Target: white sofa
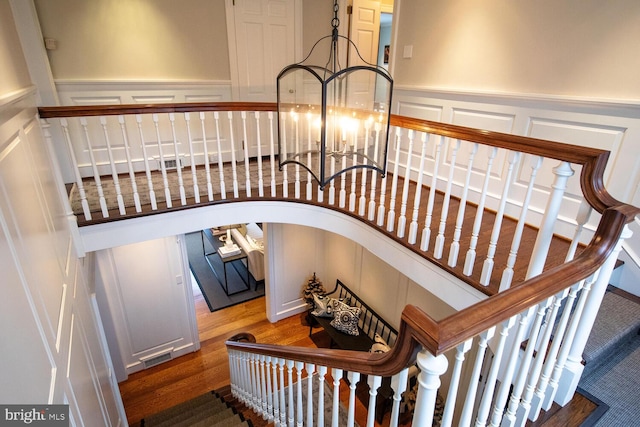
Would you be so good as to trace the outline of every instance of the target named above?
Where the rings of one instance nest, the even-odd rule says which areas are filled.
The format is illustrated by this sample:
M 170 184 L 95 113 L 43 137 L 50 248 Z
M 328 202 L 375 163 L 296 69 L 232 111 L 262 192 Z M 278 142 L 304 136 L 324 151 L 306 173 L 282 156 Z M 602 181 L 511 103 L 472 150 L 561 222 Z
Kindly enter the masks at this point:
M 232 228 L 231 233 L 232 239 L 238 246 L 244 250 L 247 255 L 249 271 L 256 281 L 261 281 L 265 279 L 264 266 L 264 254 L 263 231 L 256 223 L 250 223 L 238 228 Z

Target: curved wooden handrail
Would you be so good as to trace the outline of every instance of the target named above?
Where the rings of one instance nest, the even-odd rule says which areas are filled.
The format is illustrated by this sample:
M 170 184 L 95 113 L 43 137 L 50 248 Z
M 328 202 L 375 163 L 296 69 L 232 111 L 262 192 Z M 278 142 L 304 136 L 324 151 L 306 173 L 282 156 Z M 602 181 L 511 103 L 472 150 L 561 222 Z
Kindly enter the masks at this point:
M 417 352 L 421 346 L 435 355 L 440 355 L 495 325 L 499 324 L 557 294 L 566 288 L 593 274 L 604 262 L 614 249 L 618 239 L 610 239 L 611 235 L 619 236 L 628 220 L 628 214 L 639 211 L 636 209 L 629 211 L 626 207 L 621 209 L 615 208 L 609 209 L 605 212 L 593 239 L 583 252 L 574 260 L 549 270 L 514 287 L 462 310 L 439 321 L 435 320 L 419 308 L 408 304 L 403 311 L 397 340 L 391 351 L 385 354 L 327 349 L 313 349 L 265 344 L 242 343 L 226 341 L 228 349 L 246 350 L 273 357 L 293 359 L 307 363 L 312 363 L 365 373 L 386 376 L 393 375 L 413 363 Z
M 609 194 L 604 185 L 604 172 L 609 156 L 609 151 L 559 142 L 473 128 L 391 114 L 390 125 L 461 140 L 493 146 L 582 165 L 581 185 L 584 196 L 591 206 L 602 214 L 606 208 L 624 205 Z M 126 104 L 116 105 L 74 106 L 41 107 L 37 110 L 42 119 L 52 118 L 79 117 L 136 114 L 148 114 L 223 111 L 277 111 L 277 103 L 233 102 L 201 103 Z
M 371 374 L 388 375 L 395 373 L 412 362 L 418 347 L 422 346 L 435 355 L 441 354 L 483 331 L 543 301 L 579 281 L 588 277 L 602 265 L 616 245 L 624 227 L 640 213 L 640 209 L 617 201 L 605 190 L 603 176 L 609 155 L 608 151 L 586 147 L 418 119 L 391 115 L 391 125 L 414 130 L 555 159 L 581 165 L 581 186 L 586 199 L 592 207 L 603 215 L 591 242 L 575 260 L 546 271 L 535 277 L 439 321 L 433 319 L 416 307 L 407 306 L 403 312 L 397 341 L 392 351 L 384 355 L 338 350 L 307 349 L 232 341 L 226 342 L 229 348 L 247 349 L 276 357 L 288 357 L 307 362 L 317 363 Z M 39 109 L 41 118 L 137 114 L 198 112 L 203 111 L 276 111 L 276 103 L 200 103 L 104 106 L 43 107 Z

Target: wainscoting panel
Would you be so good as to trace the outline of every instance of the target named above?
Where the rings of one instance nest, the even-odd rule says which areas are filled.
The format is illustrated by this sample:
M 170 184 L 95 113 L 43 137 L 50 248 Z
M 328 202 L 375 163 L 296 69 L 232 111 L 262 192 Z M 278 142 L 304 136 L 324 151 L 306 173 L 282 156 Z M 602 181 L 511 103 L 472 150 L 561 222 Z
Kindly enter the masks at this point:
M 434 90 L 406 87 L 396 87 L 394 113 L 432 119 L 436 116 L 425 117 L 425 111 L 439 111 L 444 122 L 562 142 L 610 150 L 611 154 L 605 177 L 606 186 L 613 196 L 622 201 L 631 202 L 640 182 L 637 142 L 640 138 L 640 110 L 635 104 L 554 98 L 550 99 L 513 95 L 498 95 Z M 539 223 L 546 208 L 546 199 L 554 180 L 553 169 L 560 163 L 546 159 L 538 173 L 531 202 L 531 210 L 526 220 L 534 225 Z M 574 167 L 574 176 L 569 185 L 556 226 L 556 233 L 568 236 L 574 232 L 573 219 L 581 198 L 579 184 L 580 167 Z M 503 158 L 496 158 L 492 172 L 491 196 L 486 205 L 494 210 L 499 202 L 505 168 L 504 153 L 500 153 Z M 514 194 L 525 191 L 531 175 L 531 157 L 523 156 L 519 161 L 515 174 L 515 181 L 510 191 Z M 510 200 L 505 211 L 509 215 L 518 217 L 520 208 Z M 481 171 L 486 163 L 486 153 L 477 153 L 477 166 Z M 438 188 L 441 189 L 448 170 L 441 168 Z M 587 228 L 593 229 L 598 215 L 594 215 Z M 460 154 L 457 163 L 466 162 L 468 155 Z M 477 194 L 469 194 L 469 201 L 477 201 Z M 587 232 L 584 237 L 585 242 L 591 238 Z M 456 172 L 456 182 L 462 174 Z M 455 195 L 457 183 L 453 183 Z

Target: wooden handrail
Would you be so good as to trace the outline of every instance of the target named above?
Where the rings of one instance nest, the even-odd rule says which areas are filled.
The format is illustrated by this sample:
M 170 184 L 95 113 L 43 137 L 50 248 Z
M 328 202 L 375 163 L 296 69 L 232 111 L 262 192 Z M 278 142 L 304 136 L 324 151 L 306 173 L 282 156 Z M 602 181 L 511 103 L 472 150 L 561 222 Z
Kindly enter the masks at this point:
M 638 213 L 638 209 L 614 208 L 606 210 L 592 240 L 583 252 L 574 260 L 549 270 L 514 287 L 471 306 L 439 321 L 435 320 L 419 308 L 411 305 L 406 306 L 402 314 L 398 337 L 394 346 L 390 352 L 383 354 L 325 349 L 309 349 L 292 346 L 244 343 L 226 341 L 228 349 L 243 350 L 274 357 L 286 358 L 369 374 L 388 376 L 395 374 L 414 363 L 415 355 L 421 346 L 435 355 L 439 355 L 476 336 L 480 333 L 542 302 L 594 273 L 614 250 L 619 238 L 610 236 L 619 236 L 628 222 L 628 213 Z
M 392 352 L 385 355 L 361 353 L 339 350 L 307 350 L 296 347 L 277 346 L 240 342 L 226 342 L 229 348 L 247 349 L 272 356 L 294 358 L 298 360 L 382 375 L 389 375 L 397 372 L 411 362 L 418 347 L 422 346 L 435 355 L 441 354 L 483 331 L 539 303 L 592 274 L 602 265 L 617 243 L 625 224 L 632 222 L 640 209 L 617 201 L 604 188 L 603 174 L 609 155 L 608 151 L 586 147 L 418 119 L 391 115 L 391 125 L 414 130 L 549 158 L 581 165 L 582 169 L 580 181 L 585 198 L 593 208 L 603 215 L 591 242 L 575 260 L 551 269 L 508 290 L 498 294 L 439 321 L 433 319 L 416 307 L 407 306 L 403 312 L 397 341 Z M 276 111 L 276 104 L 272 103 L 201 103 L 103 106 L 43 107 L 39 109 L 41 118 L 189 112 L 212 111 Z
M 582 165 L 581 185 L 584 196 L 591 206 L 602 214 L 606 208 L 623 205 L 608 193 L 604 186 L 604 172 L 609 156 L 609 151 L 593 148 L 510 134 L 490 131 L 402 116 L 392 114 L 390 124 L 394 126 L 506 149 Z M 81 117 L 115 115 L 175 113 L 218 111 L 277 111 L 277 103 L 231 102 L 208 103 L 125 104 L 115 105 L 40 107 L 38 111 L 41 118 L 45 119 L 50 118 Z

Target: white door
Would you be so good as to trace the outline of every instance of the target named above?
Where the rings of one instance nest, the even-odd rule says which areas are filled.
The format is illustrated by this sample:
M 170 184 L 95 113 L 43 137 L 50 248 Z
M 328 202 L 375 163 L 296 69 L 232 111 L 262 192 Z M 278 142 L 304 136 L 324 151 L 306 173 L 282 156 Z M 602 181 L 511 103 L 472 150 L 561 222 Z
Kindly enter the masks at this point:
M 226 0 L 227 22 L 228 32 L 233 101 L 252 102 L 276 102 L 276 77 L 284 67 L 295 62 L 301 55 L 301 26 L 295 23 L 301 20 L 302 0 Z M 264 112 L 260 123 L 261 147 L 260 155 L 269 155 L 270 145 L 269 123 Z M 248 144 L 249 148 L 248 157 L 258 156 L 257 143 L 253 141 Z M 235 120 L 235 133 L 239 142 L 244 134 L 239 120 Z M 236 145 L 236 158 L 242 159 L 244 155 L 243 149 L 248 145 L 243 143 Z M 255 121 L 247 120 L 247 135 L 255 135 Z
M 351 23 L 351 32 L 350 37 L 357 47 L 358 51 L 364 61 L 364 63 L 352 49 L 349 59 L 349 66 L 377 64 L 380 23 L 381 5 L 379 0 L 353 0 L 353 4 L 352 13 L 350 17 Z M 375 91 L 375 79 L 371 73 L 356 73 L 356 81 L 349 80 L 349 93 L 350 99 L 357 98 L 370 99 L 370 94 Z
M 296 58 L 296 36 L 295 25 L 296 7 L 300 0 L 227 0 L 231 5 L 233 17 L 234 34 L 230 34 L 230 44 L 235 38 L 235 58 L 231 49 L 232 74 L 235 65 L 237 76 L 237 86 L 239 99 L 233 101 L 260 102 L 276 102 L 276 78 L 279 72 L 287 65 L 294 63 Z

